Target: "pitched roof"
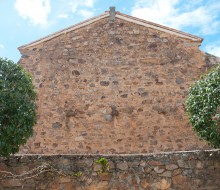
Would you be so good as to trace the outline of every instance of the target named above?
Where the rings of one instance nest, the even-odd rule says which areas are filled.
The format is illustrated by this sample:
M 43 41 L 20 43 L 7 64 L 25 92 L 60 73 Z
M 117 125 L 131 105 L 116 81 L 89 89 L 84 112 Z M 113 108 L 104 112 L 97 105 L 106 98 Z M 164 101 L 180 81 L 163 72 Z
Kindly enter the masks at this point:
M 203 38 L 184 32 L 168 27 L 158 24 L 148 21 L 131 16 L 121 13 L 117 11 L 116 13 L 115 11 L 115 17 L 130 22 L 143 26 L 154 29 L 171 34 L 184 38 L 189 39 L 195 42 L 200 42 L 200 44 L 203 40 Z M 104 18 L 106 18 L 110 16 L 110 11 L 106 11 L 105 13 L 95 17 L 93 17 L 77 24 L 71 26 L 63 29 L 50 35 L 44 37 L 37 40 L 21 46 L 17 49 L 22 49 L 34 46 L 41 43 L 49 40 L 61 35 L 80 28 L 88 25 L 98 21 Z

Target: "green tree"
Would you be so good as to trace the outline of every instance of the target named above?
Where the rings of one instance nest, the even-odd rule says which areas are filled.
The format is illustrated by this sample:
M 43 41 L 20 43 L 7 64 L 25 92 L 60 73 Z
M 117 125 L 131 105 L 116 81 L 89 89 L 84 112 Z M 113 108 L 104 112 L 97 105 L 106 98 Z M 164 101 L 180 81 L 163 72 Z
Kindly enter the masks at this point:
M 31 76 L 25 72 L 25 71 L 19 64 L 14 64 L 11 60 L 0 58 L 0 155 L 5 157 L 15 153 L 19 151 L 19 146 L 24 144 L 31 135 L 32 137 L 33 130 L 33 126 L 36 122 L 35 101 L 36 94 L 32 82 Z
M 205 139 L 208 143 L 210 145 L 215 148 L 220 148 L 220 64 L 216 68 L 211 71 L 206 75 L 202 76 L 200 80 L 195 83 L 189 90 L 189 94 L 186 101 L 186 107 L 189 117 L 190 122 L 197 133 L 199 137 Z

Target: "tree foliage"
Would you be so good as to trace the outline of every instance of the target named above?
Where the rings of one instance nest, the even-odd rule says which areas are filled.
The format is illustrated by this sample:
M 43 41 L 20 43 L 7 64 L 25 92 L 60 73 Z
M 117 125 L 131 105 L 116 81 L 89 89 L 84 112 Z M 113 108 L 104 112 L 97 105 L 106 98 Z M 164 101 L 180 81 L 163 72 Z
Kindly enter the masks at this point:
M 210 145 L 215 148 L 220 148 L 220 65 L 219 65 L 206 75 L 202 76 L 200 80 L 198 81 L 190 88 L 188 97 L 186 101 L 186 106 L 189 117 L 190 122 L 197 133 L 199 137 L 205 139 L 208 143 Z
M 15 153 L 19 151 L 19 146 L 26 143 L 27 139 L 32 135 L 33 131 L 33 126 L 36 122 L 35 103 L 35 98 L 36 96 L 30 75 L 25 72 L 20 65 L 15 64 L 11 61 L 6 59 L 0 58 L 0 156 L 8 156 Z

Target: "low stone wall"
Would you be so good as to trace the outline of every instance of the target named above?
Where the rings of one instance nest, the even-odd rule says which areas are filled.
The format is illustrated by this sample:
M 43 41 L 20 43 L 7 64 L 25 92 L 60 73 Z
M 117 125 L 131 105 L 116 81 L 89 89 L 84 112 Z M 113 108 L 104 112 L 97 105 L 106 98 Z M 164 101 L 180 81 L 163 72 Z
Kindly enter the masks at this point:
M 213 150 L 211 151 L 177 152 L 173 153 L 167 153 L 147 155 L 85 155 L 21 155 L 13 156 L 8 159 L 0 158 L 0 173 L 1 177 L 0 184 L 0 190 L 30 190 L 35 189 L 40 190 L 44 189 L 49 190 L 102 190 L 109 189 L 120 190 L 137 189 L 142 190 L 146 189 L 153 190 L 161 189 L 176 190 L 180 189 L 185 190 L 220 190 L 220 150 Z

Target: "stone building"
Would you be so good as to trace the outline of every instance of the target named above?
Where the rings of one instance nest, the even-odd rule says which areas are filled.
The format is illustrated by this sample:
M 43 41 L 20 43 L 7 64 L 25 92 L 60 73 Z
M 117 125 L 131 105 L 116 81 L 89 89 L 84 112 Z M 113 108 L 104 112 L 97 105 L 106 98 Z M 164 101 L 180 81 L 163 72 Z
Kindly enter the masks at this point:
M 209 148 L 206 144 L 197 138 L 187 120 L 184 104 L 189 86 L 218 59 L 199 50 L 203 39 L 193 35 L 167 27 L 117 12 L 112 8 L 103 14 L 92 18 L 25 45 L 18 48 L 22 55 L 20 62 L 33 76 L 33 80 L 38 94 L 37 102 L 38 110 L 38 121 L 34 129 L 34 134 L 20 152 L 25 153 L 135 153 L 151 153 L 184 150 L 191 150 Z

